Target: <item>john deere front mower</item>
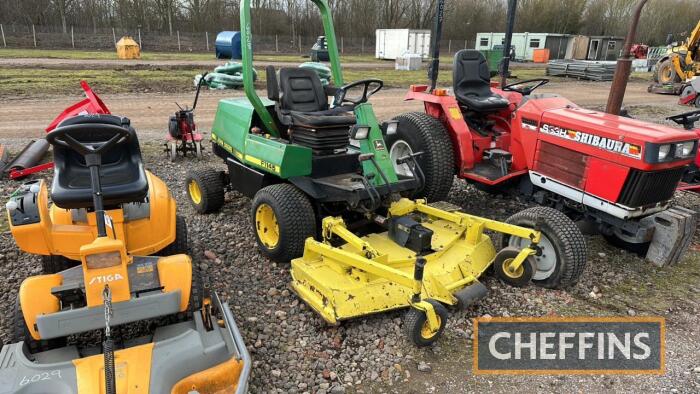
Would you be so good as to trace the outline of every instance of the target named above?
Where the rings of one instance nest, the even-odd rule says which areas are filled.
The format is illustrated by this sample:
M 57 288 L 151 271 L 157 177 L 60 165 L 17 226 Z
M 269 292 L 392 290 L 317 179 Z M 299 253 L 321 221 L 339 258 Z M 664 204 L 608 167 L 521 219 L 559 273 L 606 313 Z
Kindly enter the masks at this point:
M 83 192 L 90 187 L 89 171 L 79 154 L 57 145 L 54 149 L 55 171 L 50 195 L 44 180 L 25 183 L 12 196 L 7 205 L 10 216 L 10 229 L 19 248 L 28 253 L 42 255 L 43 274 L 51 274 L 80 264 L 80 248 L 97 238 L 97 221 L 94 213 L 84 206 L 91 204 L 91 195 Z M 133 157 L 140 157 L 139 146 L 136 142 L 118 151 L 113 151 L 103 157 L 101 177 L 103 187 L 107 194 L 114 197 L 105 201 L 108 207 L 107 214 L 111 219 L 113 233 L 124 241 L 128 253 L 139 255 L 187 253 L 187 231 L 184 219 L 176 215 L 176 203 L 164 182 L 148 171 L 144 171 L 142 163 L 135 161 Z M 101 116 L 77 116 L 62 120 L 60 124 L 64 126 L 76 124 L 78 128 L 90 129 L 92 123 L 111 122 L 114 127 L 131 127 L 128 118 Z M 124 163 L 140 168 L 139 172 L 124 172 Z
M 52 274 L 29 277 L 21 283 L 13 326 L 15 343 L 3 346 L 0 357 L 0 393 L 114 394 L 119 393 L 222 393 L 245 392 L 251 363 L 230 309 L 214 292 L 210 298 L 204 293 L 200 277 L 189 256 L 181 254 L 164 257 L 142 257 L 129 254 L 122 233 L 118 231 L 107 207 L 131 201 L 145 176 L 134 131 L 125 120 L 109 115 L 94 117 L 79 116 L 48 134 L 47 139 L 56 149 L 58 155 L 69 152 L 82 158 L 57 168 L 56 177 L 60 179 L 67 174 L 75 174 L 75 166 L 86 166 L 88 171 L 73 178 L 74 193 L 70 196 L 76 207 L 93 213 L 98 236 L 78 248 L 81 265 Z M 103 186 L 109 166 L 117 167 L 124 177 L 132 180 L 121 185 L 119 191 Z M 37 208 L 26 205 L 15 210 L 12 217 L 36 215 Z M 103 338 L 101 345 L 82 334 L 97 329 Z M 71 345 L 65 345 L 68 336 L 74 337 Z M 139 334 L 122 335 L 134 331 Z
M 445 326 L 447 316 L 445 305 L 467 306 L 486 294 L 486 289 L 477 279 L 495 261 L 503 279 L 513 284 L 526 285 L 532 277 L 533 258 L 538 252 L 539 231 L 485 219 L 457 212 L 449 204 L 431 201 L 438 194 L 426 194 L 424 190 L 436 191 L 433 184 L 426 188 L 424 171 L 434 171 L 418 165 L 420 155 L 434 155 L 433 159 L 452 156 L 446 147 L 435 147 L 396 158 L 411 169 L 401 175 L 395 171 L 383 137 L 396 132 L 397 122 L 378 122 L 369 99 L 383 87 L 382 80 L 370 79 L 344 84 L 329 7 L 325 0 L 314 0 L 321 14 L 329 49 L 333 83 L 339 87 L 323 87 L 317 74 L 312 69 L 267 67 L 267 98 L 258 98 L 253 85 L 250 9 L 250 0 L 241 0 L 241 13 L 245 98 L 220 101 L 212 130 L 213 152 L 225 162 L 228 171 L 209 169 L 193 171 L 188 175 L 186 186 L 192 204 L 199 213 L 215 212 L 223 205 L 225 191 L 234 190 L 252 198 L 251 219 L 259 250 L 274 261 L 291 262 L 292 287 L 300 297 L 330 323 L 364 315 L 410 306 L 405 325 L 412 340 L 420 346 L 436 341 Z M 521 249 L 507 248 L 497 255 L 486 229 L 529 240 Z M 431 181 L 450 186 L 452 172 L 431 173 Z

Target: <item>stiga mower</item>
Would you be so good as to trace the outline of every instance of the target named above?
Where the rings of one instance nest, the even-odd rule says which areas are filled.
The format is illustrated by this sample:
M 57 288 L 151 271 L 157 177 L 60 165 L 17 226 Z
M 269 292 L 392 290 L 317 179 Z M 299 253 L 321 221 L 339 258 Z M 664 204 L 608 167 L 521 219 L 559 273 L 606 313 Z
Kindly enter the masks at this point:
M 89 191 L 89 168 L 82 158 L 73 151 L 60 147 L 54 149 L 54 175 L 50 196 L 44 180 L 27 182 L 14 192 L 6 206 L 10 216 L 10 229 L 19 248 L 28 253 L 42 255 L 43 273 L 50 274 L 78 265 L 80 261 L 80 248 L 94 240 L 98 235 L 96 213 L 85 206 L 92 200 Z M 133 142 L 121 150 L 111 152 L 103 157 L 101 176 L 101 187 L 110 195 L 114 195 L 119 203 L 107 200 L 107 214 L 111 219 L 111 232 L 125 243 L 129 254 L 148 255 L 159 253 L 166 255 L 187 252 L 187 231 L 184 219 L 176 215 L 176 203 L 164 182 L 151 173 L 143 170 L 138 142 L 134 134 Z M 95 125 L 109 124 L 114 127 L 131 128 L 129 119 L 98 114 L 73 116 L 61 121 L 63 126 L 78 125 L 85 130 Z M 125 161 L 140 171 L 124 172 L 121 165 Z
M 170 117 L 168 130 L 167 141 L 165 144 L 165 149 L 171 161 L 175 161 L 181 153 L 185 158 L 190 154 L 197 158 L 203 158 L 203 152 L 201 143 L 203 139 L 202 133 L 197 132 L 196 125 L 194 121 L 194 111 L 196 108 L 201 88 L 205 81 L 206 73 L 198 80 L 195 97 L 192 108 L 182 107 L 176 103 L 179 109 L 174 115 Z
M 201 213 L 216 211 L 223 205 L 225 190 L 235 190 L 253 199 L 251 213 L 254 233 L 261 253 L 275 261 L 291 262 L 292 286 L 299 296 L 330 323 L 393 309 L 411 307 L 404 323 L 410 337 L 417 345 L 428 345 L 439 337 L 446 324 L 446 305 L 466 307 L 486 294 L 486 289 L 477 279 L 495 260 L 497 273 L 509 283 L 523 285 L 529 284 L 533 270 L 533 256 L 539 252 L 540 233 L 534 229 L 501 223 L 457 212 L 446 204 L 432 201 L 435 194 L 425 193 L 425 174 L 415 160 L 420 155 L 445 155 L 446 145 L 398 158 L 411 169 L 410 175 L 398 174 L 393 168 L 383 137 L 396 131 L 396 122 L 379 123 L 368 100 L 383 87 L 382 80 L 370 79 L 351 83 L 338 88 L 323 88 L 317 72 L 302 68 L 267 69 L 268 99 L 258 97 L 254 89 L 251 39 L 250 0 L 242 0 L 241 9 L 245 98 L 220 101 L 212 130 L 213 152 L 224 160 L 228 168 L 225 173 L 211 169 L 191 171 L 186 182 L 187 191 L 194 208 Z M 327 39 L 334 82 L 343 85 L 343 80 L 330 10 L 326 0 L 313 0 L 320 10 Z M 485 230 L 493 231 L 529 240 L 520 247 L 507 248 L 497 253 Z M 442 187 L 452 181 L 451 170 L 445 169 L 439 181 L 431 180 Z M 424 199 L 409 200 L 409 196 L 428 196 Z M 328 102 L 328 95 L 335 97 L 331 106 Z
M 512 194 L 565 213 L 572 219 L 590 221 L 610 242 L 635 250 L 657 265 L 662 266 L 677 263 L 690 244 L 697 220 L 695 212 L 679 207 L 670 208 L 670 201 L 687 167 L 693 160 L 697 151 L 697 137 L 694 133 L 585 109 L 556 94 L 535 94 L 535 90 L 549 82 L 545 79 L 535 79 L 501 86 L 490 82 L 487 61 L 477 50 L 461 50 L 454 58 L 453 94 L 436 87 L 440 42 L 435 40 L 431 76 L 432 86 L 413 85 L 405 99 L 423 101 L 426 113 L 414 113 L 397 117 L 400 123 L 396 134 L 388 137 L 389 151 L 401 153 L 392 156 L 394 166 L 399 172 L 405 165 L 396 158 L 404 154 L 424 150 L 428 124 L 433 137 L 453 148 L 454 161 L 436 161 L 430 156 L 422 156 L 426 166 L 448 166 L 461 178 L 486 192 Z M 545 252 L 537 257 L 535 282 L 548 287 L 566 286 L 576 280 L 585 262 L 584 239 L 570 220 L 553 215 L 546 217 L 540 229 L 543 233 L 541 247 Z M 522 240 L 502 236 L 497 247 L 521 245 Z M 507 222 L 524 225 L 533 221 L 517 213 Z M 559 244 L 565 240 L 568 248 Z
M 135 133 L 126 120 L 110 115 L 94 117 L 79 116 L 65 121 L 47 136 L 57 155 L 57 179 L 69 176 L 75 186 L 70 194 L 61 201 L 92 212 L 98 238 L 90 239 L 78 248 L 81 265 L 53 274 L 27 278 L 20 286 L 14 324 L 14 343 L 3 347 L 0 356 L 0 393 L 114 394 L 119 393 L 220 393 L 245 392 L 251 364 L 249 357 L 228 305 L 220 301 L 217 295 L 205 297 L 198 270 L 186 254 L 161 257 L 134 256 L 128 252 L 123 232 L 119 232 L 108 208 L 146 197 L 147 187 Z M 38 222 L 39 206 L 25 199 L 25 206 L 9 212 L 13 224 Z M 76 338 L 76 345 L 66 346 L 66 337 L 95 330 L 102 331 L 102 346 L 90 346 L 90 340 Z M 154 326 L 147 335 L 136 338 L 120 336 L 118 326 L 130 326 L 132 331 Z M 112 170 L 118 170 L 122 176 L 119 188 L 113 187 Z M 69 151 L 74 160 L 59 162 Z

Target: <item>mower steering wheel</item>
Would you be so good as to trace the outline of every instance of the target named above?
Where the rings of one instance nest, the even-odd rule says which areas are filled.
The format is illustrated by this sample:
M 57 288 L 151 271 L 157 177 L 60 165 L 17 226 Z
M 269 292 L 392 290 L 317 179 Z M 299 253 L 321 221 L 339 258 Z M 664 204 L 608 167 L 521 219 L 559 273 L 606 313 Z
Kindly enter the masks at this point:
M 501 88 L 501 90 L 506 91 L 513 91 L 521 94 L 524 96 L 530 95 L 533 91 L 542 86 L 550 82 L 550 79 L 540 78 L 526 80 L 509 84 Z
M 690 130 L 694 128 L 694 124 L 700 120 L 700 110 L 695 110 L 680 114 L 667 117 L 666 119 L 674 122 L 677 124 L 684 126 L 685 129 Z
M 383 81 L 378 79 L 367 79 L 350 83 L 343 86 L 338 89 L 334 97 L 334 106 L 340 106 L 344 103 L 350 103 L 354 105 L 358 105 L 362 103 L 367 102 L 369 98 L 383 88 Z M 363 86 L 362 95 L 361 97 L 354 97 L 348 98 L 347 94 L 350 89 L 357 87 L 358 86 Z
M 83 156 L 92 155 L 99 155 L 104 153 L 119 145 L 123 144 L 129 141 L 133 135 L 132 131 L 126 128 L 112 124 L 94 123 L 85 123 L 81 124 L 75 124 L 59 127 L 47 134 L 46 139 L 52 145 L 61 147 L 71 149 Z M 111 138 L 97 147 L 80 142 L 70 134 L 77 133 L 83 133 L 88 131 L 95 132 L 101 132 L 107 134 L 112 134 Z

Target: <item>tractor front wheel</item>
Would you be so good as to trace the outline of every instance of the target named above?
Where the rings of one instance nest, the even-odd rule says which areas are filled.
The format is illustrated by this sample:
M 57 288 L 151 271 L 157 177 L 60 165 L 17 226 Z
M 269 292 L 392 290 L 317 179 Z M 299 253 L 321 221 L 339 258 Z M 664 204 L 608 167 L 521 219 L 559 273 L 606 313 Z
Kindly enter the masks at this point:
M 25 321 L 18 295 L 15 302 L 13 321 L 12 343 L 24 342 L 26 345 L 30 353 L 33 354 L 46 351 L 64 346 L 66 342 L 66 338 L 58 338 L 47 340 L 36 340 L 32 337 Z
M 587 253 L 586 240 L 577 225 L 563 213 L 555 209 L 547 207 L 532 207 L 517 213 L 506 220 L 507 223 L 530 228 L 535 228 L 539 226 L 542 236 L 538 246 L 540 251 L 533 257 L 535 264 L 531 283 L 542 287 L 559 289 L 568 287 L 577 283 L 586 265 Z M 513 247 L 518 250 L 530 246 L 530 240 L 498 233 L 495 245 L 499 248 Z
M 291 184 L 285 183 L 265 187 L 257 192 L 253 200 L 251 213 L 254 232 L 259 249 L 266 257 L 278 262 L 288 262 L 303 255 L 305 239 L 316 235 L 316 216 L 310 200 L 301 190 Z
M 413 112 L 400 115 L 394 119 L 399 122 L 396 134 L 386 135 L 386 141 L 394 168 L 398 175 L 410 177 L 414 176 L 414 169 L 407 163 L 399 164 L 398 160 L 414 153 L 423 152 L 416 160 L 426 178 L 422 189 L 411 197 L 425 198 L 430 202 L 445 201 L 452 186 L 454 175 L 454 160 L 452 144 L 448 132 L 440 121 L 427 114 L 419 112 Z
M 656 78 L 659 83 L 664 84 L 678 83 L 681 82 L 681 77 L 677 73 L 674 66 L 673 62 L 670 58 L 660 63 L 659 64 L 657 69 Z
M 190 171 L 187 176 L 185 184 L 188 196 L 191 203 L 195 210 L 200 214 L 204 214 L 218 211 L 223 206 L 225 191 L 221 173 L 211 168 L 202 169 Z
M 160 251 L 158 253 L 159 256 L 168 256 L 180 254 L 187 254 L 188 250 L 188 234 L 186 220 L 182 217 L 176 214 L 176 233 L 175 240 L 170 244 Z
M 435 300 L 425 300 L 432 305 L 436 313 L 439 325 L 439 329 L 435 332 L 430 329 L 426 312 L 413 307 L 409 307 L 405 314 L 403 323 L 405 331 L 408 337 L 416 346 L 421 347 L 429 346 L 439 339 L 442 335 L 448 319 L 448 311 L 441 303 Z

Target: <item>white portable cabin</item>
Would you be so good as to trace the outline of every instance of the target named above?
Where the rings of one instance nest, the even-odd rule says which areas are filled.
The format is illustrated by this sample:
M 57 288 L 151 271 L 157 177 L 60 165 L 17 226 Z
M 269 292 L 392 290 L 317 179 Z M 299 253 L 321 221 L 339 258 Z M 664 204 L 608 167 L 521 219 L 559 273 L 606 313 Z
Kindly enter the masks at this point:
M 547 48 L 547 40 L 551 39 L 555 36 L 563 36 L 546 33 L 525 33 L 514 33 L 512 37 L 511 44 L 515 50 L 515 59 L 519 61 L 533 61 L 533 51 L 536 49 L 542 49 Z M 489 50 L 496 46 L 504 45 L 505 39 L 505 33 L 477 33 L 475 49 L 480 50 Z M 562 54 L 566 48 L 566 44 L 563 45 Z
M 376 59 L 382 59 L 395 60 L 405 54 L 418 54 L 424 59 L 429 58 L 431 31 L 427 30 L 399 29 L 376 29 Z

